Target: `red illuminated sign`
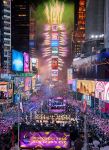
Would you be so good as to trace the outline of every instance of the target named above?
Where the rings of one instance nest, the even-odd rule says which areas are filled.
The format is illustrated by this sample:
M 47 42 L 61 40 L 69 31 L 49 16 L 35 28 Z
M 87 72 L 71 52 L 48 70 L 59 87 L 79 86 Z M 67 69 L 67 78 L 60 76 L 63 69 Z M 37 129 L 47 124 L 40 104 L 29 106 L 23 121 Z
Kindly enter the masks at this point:
M 52 69 L 58 69 L 58 58 L 52 58 Z

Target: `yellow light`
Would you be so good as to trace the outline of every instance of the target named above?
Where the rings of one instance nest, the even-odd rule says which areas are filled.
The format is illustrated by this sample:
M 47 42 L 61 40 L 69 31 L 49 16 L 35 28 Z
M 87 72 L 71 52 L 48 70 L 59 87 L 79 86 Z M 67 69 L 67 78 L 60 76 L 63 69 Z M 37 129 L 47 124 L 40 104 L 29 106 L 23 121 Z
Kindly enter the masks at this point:
M 49 4 L 45 4 L 45 10 L 44 11 L 47 18 L 48 23 L 51 24 L 61 24 L 63 16 L 64 10 L 64 3 L 61 3 L 56 0 L 54 1 L 53 1 L 48 5 Z

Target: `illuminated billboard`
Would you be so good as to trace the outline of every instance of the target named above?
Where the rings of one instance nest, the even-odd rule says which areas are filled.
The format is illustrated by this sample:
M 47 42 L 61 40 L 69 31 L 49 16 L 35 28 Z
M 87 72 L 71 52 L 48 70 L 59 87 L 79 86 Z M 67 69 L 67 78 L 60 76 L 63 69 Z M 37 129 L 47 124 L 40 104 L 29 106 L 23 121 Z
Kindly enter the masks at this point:
M 70 147 L 70 137 L 69 133 L 63 132 L 36 132 L 24 131 L 26 132 L 21 132 L 20 135 L 20 148 L 34 148 L 39 149 L 37 148 L 41 149 L 39 148 L 46 149 L 69 149 Z
M 0 83 L 0 91 L 5 92 L 7 92 L 7 85 L 1 85 Z
M 72 84 L 72 79 L 73 75 L 72 77 L 73 73 L 73 72 L 72 68 L 68 68 L 70 69 L 67 69 L 67 80 L 68 84 Z
M 58 69 L 58 58 L 52 58 L 52 69 Z
M 96 81 L 96 86 L 95 93 L 95 97 L 101 100 L 105 101 L 109 101 L 109 82 L 100 81 Z
M 36 58 L 30 58 L 30 71 L 33 72 L 37 72 L 38 64 L 38 59 Z
M 58 54 L 59 49 L 57 48 L 59 47 L 52 47 L 52 54 Z
M 78 80 L 74 79 L 72 81 L 72 89 L 75 93 L 77 90 L 77 81 Z
M 24 72 L 29 72 L 29 54 L 28 53 L 24 53 Z
M 51 47 L 58 47 L 59 45 L 59 41 L 57 40 L 52 40 L 51 43 Z
M 85 101 L 87 101 L 87 105 L 91 106 L 91 96 L 87 95 L 83 95 L 82 98 L 83 101 L 87 100 Z
M 52 38 L 52 40 L 59 40 L 59 36 L 58 32 L 52 32 L 52 36 L 51 34 Z
M 12 70 L 15 71 L 23 72 L 23 53 L 17 51 L 13 49 L 12 52 Z
M 94 96 L 95 90 L 95 82 L 90 80 L 78 80 L 77 83 L 77 91 L 80 93 L 87 95 Z
M 31 88 L 32 81 L 31 77 L 26 77 L 25 80 L 25 91 L 29 91 Z
M 58 70 L 52 70 L 52 76 L 58 76 Z
M 49 112 L 56 113 L 58 113 L 65 112 L 66 108 L 66 101 L 62 99 L 49 99 Z

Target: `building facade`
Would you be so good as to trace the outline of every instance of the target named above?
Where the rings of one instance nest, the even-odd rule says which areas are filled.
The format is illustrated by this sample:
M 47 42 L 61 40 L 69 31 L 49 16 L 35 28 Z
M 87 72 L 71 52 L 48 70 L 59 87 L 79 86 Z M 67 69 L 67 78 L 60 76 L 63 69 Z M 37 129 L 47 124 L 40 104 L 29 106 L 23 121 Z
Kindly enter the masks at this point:
M 0 3 L 0 46 L 1 58 L 0 56 L 1 60 L 1 72 L 4 73 L 9 73 L 11 69 L 11 1 L 9 0 L 1 0 Z
M 76 22 L 75 29 L 73 35 L 73 57 L 76 57 L 80 55 L 81 53 L 81 44 L 84 43 L 85 37 L 85 27 L 86 13 L 86 0 L 80 0 L 78 1 L 79 5 L 78 6 L 80 7 L 76 7 L 76 11 L 75 14 L 77 18 L 76 20 L 75 18 L 75 24 Z
M 16 49 L 20 51 L 30 52 L 29 51 L 29 1 L 27 0 L 13 0 L 12 3 L 12 48 Z

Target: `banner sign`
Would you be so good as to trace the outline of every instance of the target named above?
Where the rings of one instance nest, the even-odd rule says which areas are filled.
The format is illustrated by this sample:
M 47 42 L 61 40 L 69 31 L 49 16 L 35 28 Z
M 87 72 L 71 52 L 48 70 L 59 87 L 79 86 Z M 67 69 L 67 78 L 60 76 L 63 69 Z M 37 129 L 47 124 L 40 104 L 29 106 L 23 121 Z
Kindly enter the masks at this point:
M 24 131 L 26 132 L 21 132 L 20 135 L 20 147 L 23 148 L 43 148 L 50 149 L 48 148 L 55 149 L 53 148 L 60 149 L 69 149 L 70 147 L 70 135 L 68 133 L 62 132 L 64 133 L 58 132 L 32 132 Z

